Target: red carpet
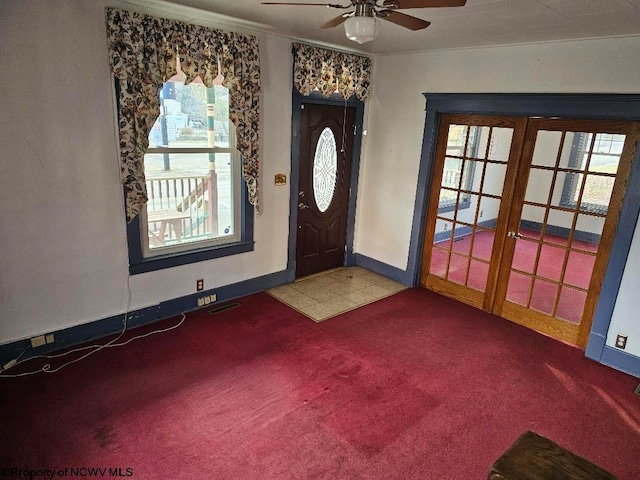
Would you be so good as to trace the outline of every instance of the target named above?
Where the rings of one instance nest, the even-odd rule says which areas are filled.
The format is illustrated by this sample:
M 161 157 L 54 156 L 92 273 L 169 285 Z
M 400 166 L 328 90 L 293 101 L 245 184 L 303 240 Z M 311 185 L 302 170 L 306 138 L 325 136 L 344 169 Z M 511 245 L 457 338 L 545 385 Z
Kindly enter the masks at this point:
M 133 469 L 134 480 L 257 479 L 485 479 L 491 465 L 521 433 L 532 429 L 625 479 L 640 479 L 640 399 L 631 393 L 638 380 L 585 359 L 582 352 L 521 327 L 424 290 L 412 289 L 317 325 L 264 293 L 241 299 L 242 306 L 212 316 L 204 311 L 191 314 L 181 328 L 99 353 L 58 373 L 0 381 L 2 410 L 0 468 L 120 467 Z
M 532 280 L 531 276 L 516 272 L 510 273 L 507 300 L 552 315 L 554 311 L 556 297 L 560 296 L 554 316 L 579 324 L 581 319 L 589 285 L 596 256 L 584 252 L 596 252 L 598 245 L 576 240 L 572 241 L 572 250 L 568 258 L 565 276 L 561 277 L 566 250 L 567 238 L 546 234 L 544 239 L 546 243 L 540 247 L 540 255 L 537 268 L 535 264 L 539 243 L 520 239 L 517 243 L 512 268 L 542 277 Z M 471 252 L 471 235 L 460 237 L 453 242 L 452 251 L 461 255 L 452 255 L 449 261 L 447 251 L 434 248 L 431 263 L 431 273 L 441 277 L 445 277 L 447 262 L 449 262 L 448 280 L 482 291 L 485 291 L 494 236 L 494 232 L 486 230 L 475 233 L 473 247 L 473 257 L 486 261 L 471 260 L 467 268 L 468 258 Z M 540 239 L 540 233 L 520 228 L 520 232 L 525 237 L 532 239 Z M 437 244 L 439 248 L 448 249 L 448 241 Z M 562 286 L 544 279 L 562 282 Z

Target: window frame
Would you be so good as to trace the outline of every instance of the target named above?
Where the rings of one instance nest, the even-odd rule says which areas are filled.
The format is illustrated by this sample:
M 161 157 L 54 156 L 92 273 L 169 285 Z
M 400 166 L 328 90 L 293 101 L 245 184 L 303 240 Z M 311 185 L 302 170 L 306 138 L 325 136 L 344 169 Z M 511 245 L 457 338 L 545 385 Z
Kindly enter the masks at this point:
M 214 259 L 254 251 L 254 208 L 249 201 L 249 196 L 247 186 L 242 174 L 242 156 L 232 147 L 175 148 L 165 147 L 154 147 L 150 153 L 170 153 L 175 150 L 196 150 L 200 153 L 207 153 L 211 150 L 215 150 L 215 153 L 230 153 L 238 159 L 236 168 L 239 179 L 239 212 L 234 212 L 234 216 L 239 219 L 239 224 L 235 226 L 238 230 L 235 240 L 221 244 L 213 244 L 201 245 L 194 243 L 192 249 L 177 251 L 170 251 L 150 256 L 145 256 L 145 248 L 143 242 L 148 241 L 146 226 L 142 222 L 143 216 L 146 223 L 146 205 L 145 212 L 138 215 L 126 225 L 126 229 L 129 259 L 129 274 L 134 275 Z M 119 103 L 119 95 L 120 85 L 118 79 L 114 81 L 116 103 Z
M 172 267 L 249 252 L 254 249 L 253 231 L 254 227 L 254 207 L 249 203 L 246 184 L 241 178 L 240 221 L 240 241 L 218 245 L 197 247 L 186 251 L 166 253 L 147 257 L 143 256 L 142 238 L 143 232 L 141 221 L 141 215 L 136 216 L 132 221 L 127 224 L 127 235 L 129 255 L 129 271 L 131 275 L 149 272 Z
M 576 209 L 576 202 L 573 198 L 579 185 L 575 180 L 578 175 L 586 176 L 589 172 L 580 169 L 580 159 L 581 145 L 584 140 L 584 134 L 589 132 L 575 132 L 567 167 L 572 172 L 566 172 L 559 204 L 562 207 Z M 606 215 L 609 207 L 583 201 L 580 206 L 579 211 L 585 213 L 594 213 Z

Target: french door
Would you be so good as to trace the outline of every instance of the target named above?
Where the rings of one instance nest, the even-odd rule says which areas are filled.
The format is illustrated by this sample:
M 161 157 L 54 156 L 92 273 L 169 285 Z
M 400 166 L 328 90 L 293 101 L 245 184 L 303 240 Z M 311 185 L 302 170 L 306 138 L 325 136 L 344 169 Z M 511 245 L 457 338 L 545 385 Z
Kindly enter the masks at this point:
M 557 338 L 581 346 L 586 344 L 610 251 L 638 136 L 639 124 L 634 122 L 482 116 L 444 115 L 441 120 L 434 168 L 421 277 L 423 286 Z

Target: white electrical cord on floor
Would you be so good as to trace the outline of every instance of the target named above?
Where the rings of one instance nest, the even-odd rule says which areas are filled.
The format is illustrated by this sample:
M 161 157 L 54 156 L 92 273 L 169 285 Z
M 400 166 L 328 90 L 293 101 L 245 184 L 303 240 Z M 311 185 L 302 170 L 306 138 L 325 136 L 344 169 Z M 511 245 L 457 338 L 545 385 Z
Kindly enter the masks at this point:
M 20 358 L 31 348 L 28 347 L 15 359 L 7 363 L 0 372 L 0 378 L 12 378 L 33 375 L 39 373 L 54 373 L 69 365 L 76 363 L 103 349 L 117 347 L 126 345 L 134 340 L 169 331 L 177 328 L 182 325 L 186 319 L 185 313 L 181 313 L 182 317 L 176 325 L 167 328 L 155 330 L 141 335 L 135 336 L 123 342 L 119 343 L 118 342 L 126 332 L 128 327 L 128 320 L 132 295 L 130 285 L 129 278 L 127 275 L 126 289 L 128 296 L 126 310 L 124 316 L 123 325 L 122 329 L 117 337 L 104 344 L 97 344 L 80 347 L 59 354 L 45 355 L 39 355 L 20 361 Z M 67 356 L 67 355 L 86 350 L 92 350 L 87 353 L 75 359 L 54 368 L 48 363 L 42 366 L 40 369 L 16 374 L 5 374 L 4 372 L 16 366 L 29 361 L 39 359 L 54 359 Z
M 130 278 L 127 273 L 126 284 L 126 291 L 128 295 L 126 308 L 124 314 L 123 327 L 118 336 L 112 340 L 104 344 L 98 344 L 80 347 L 59 354 L 47 355 L 39 355 L 20 361 L 20 358 L 31 348 L 30 346 L 23 350 L 18 357 L 6 363 L 0 370 L 0 378 L 12 378 L 33 375 L 40 373 L 55 373 L 68 366 L 78 362 L 103 349 L 122 346 L 126 345 L 134 340 L 169 331 L 180 327 L 186 319 L 185 313 L 181 313 L 182 317 L 176 325 L 166 328 L 152 331 L 141 335 L 135 336 L 121 343 L 117 343 L 127 331 L 128 325 L 128 320 L 132 296 L 130 284 Z M 40 369 L 16 374 L 5 374 L 6 371 L 28 361 L 39 359 L 53 359 L 68 356 L 66 355 L 86 350 L 92 350 L 87 353 L 79 357 L 54 368 L 48 363 L 42 366 Z M 114 134 L 115 144 L 119 146 L 119 134 L 114 123 Z M 128 247 L 126 230 L 123 239 L 123 246 L 125 252 Z M 114 113 L 117 119 L 117 108 L 115 100 L 115 86 L 113 92 L 114 106 Z M 126 211 L 125 209 L 124 196 L 122 196 L 122 212 Z M 118 163 L 118 174 L 120 176 L 120 167 Z M 128 271 L 128 263 L 124 266 Z
M 134 340 L 144 338 L 152 335 L 169 331 L 180 327 L 186 319 L 186 315 L 182 312 L 179 323 L 167 328 L 155 330 L 151 332 L 133 337 L 121 343 L 115 343 L 126 333 L 126 321 L 123 329 L 119 335 L 114 339 L 105 344 L 99 345 L 92 345 L 78 348 L 56 355 L 40 355 L 21 361 L 16 361 L 10 368 L 29 361 L 41 358 L 52 359 L 61 357 L 84 350 L 94 349 L 83 355 L 78 358 L 65 363 L 57 367 L 53 368 L 47 363 L 37 370 L 15 374 L 7 374 L 1 373 L 0 378 L 11 378 L 27 376 L 42 373 L 54 373 L 69 365 L 80 361 L 105 348 L 109 348 L 118 347 L 126 345 Z

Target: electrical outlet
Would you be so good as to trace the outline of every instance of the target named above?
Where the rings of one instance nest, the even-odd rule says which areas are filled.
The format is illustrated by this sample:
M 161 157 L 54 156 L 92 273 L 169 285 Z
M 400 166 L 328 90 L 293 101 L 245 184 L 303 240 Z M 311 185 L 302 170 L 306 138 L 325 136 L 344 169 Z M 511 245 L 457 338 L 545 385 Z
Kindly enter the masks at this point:
M 204 289 L 204 279 L 198 279 L 196 282 L 196 290 L 199 291 L 203 291 Z
M 618 334 L 616 338 L 615 345 L 617 348 L 624 349 L 626 348 L 627 338 L 628 338 L 626 335 Z
M 210 294 L 212 295 L 207 295 L 199 298 L 197 299 L 197 303 L 198 307 L 202 307 L 211 304 L 209 303 L 214 303 L 217 299 L 217 295 L 215 294 Z
M 45 337 L 46 343 L 49 344 L 54 343 L 55 341 L 54 334 L 47 334 Z
M 44 335 L 42 335 L 31 338 L 31 344 L 32 348 L 35 348 L 46 344 L 47 343 Z

